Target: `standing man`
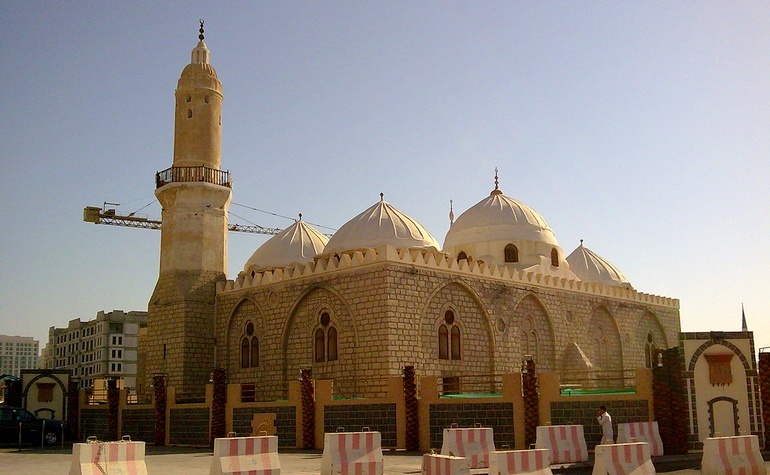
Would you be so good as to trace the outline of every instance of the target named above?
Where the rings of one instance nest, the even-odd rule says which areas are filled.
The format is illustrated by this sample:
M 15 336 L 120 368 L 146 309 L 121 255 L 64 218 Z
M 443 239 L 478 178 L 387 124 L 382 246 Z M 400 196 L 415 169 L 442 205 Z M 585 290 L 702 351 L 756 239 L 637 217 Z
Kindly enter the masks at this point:
M 597 420 L 600 425 L 602 429 L 602 438 L 600 444 L 614 444 L 614 437 L 612 425 L 612 421 L 611 417 L 609 413 L 607 413 L 606 406 L 601 405 L 597 413 Z

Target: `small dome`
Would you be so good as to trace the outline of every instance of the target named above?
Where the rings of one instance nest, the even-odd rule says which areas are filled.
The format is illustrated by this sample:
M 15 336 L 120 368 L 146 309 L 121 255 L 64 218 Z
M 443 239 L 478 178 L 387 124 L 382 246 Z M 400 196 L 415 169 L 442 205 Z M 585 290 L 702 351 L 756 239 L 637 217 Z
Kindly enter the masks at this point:
M 252 255 L 244 266 L 244 271 L 248 272 L 253 269 L 285 267 L 294 263 L 304 264 L 312 260 L 318 254 L 322 252 L 329 238 L 300 219 L 261 245 Z
M 584 246 L 581 239 L 581 243 L 566 259 L 572 271 L 581 281 L 596 282 L 610 286 L 617 286 L 629 289 L 634 289 L 620 270 L 600 256 Z
M 355 249 L 373 248 L 386 243 L 398 248 L 430 248 L 439 249 L 438 241 L 419 223 L 382 199 L 381 200 L 349 221 L 335 232 L 324 249 L 324 253 L 335 251 L 343 251 Z
M 177 89 L 193 88 L 200 87 L 213 89 L 221 92 L 222 87 L 215 70 L 209 62 L 209 51 L 202 39 L 192 51 L 191 56 L 191 61 L 183 70 L 177 85 Z
M 536 211 L 527 205 L 504 195 L 499 189 L 495 189 L 490 195 L 463 213 L 459 217 L 452 225 L 446 236 L 444 247 L 452 247 L 479 241 L 540 241 L 554 246 L 558 245 L 554 233 L 541 215 Z

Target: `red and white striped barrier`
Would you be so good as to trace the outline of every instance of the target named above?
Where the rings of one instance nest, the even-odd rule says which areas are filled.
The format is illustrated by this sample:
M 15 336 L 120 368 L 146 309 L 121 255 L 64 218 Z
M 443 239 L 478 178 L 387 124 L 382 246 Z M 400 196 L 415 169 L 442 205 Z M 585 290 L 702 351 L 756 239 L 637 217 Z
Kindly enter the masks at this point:
M 349 432 L 325 433 L 324 440 L 324 448 L 321 461 L 321 475 L 384 475 L 384 462 L 381 444 L 381 433 L 374 431 L 370 432 Z
M 259 437 L 244 437 L 216 438 L 210 471 L 210 475 L 280 475 L 281 471 L 278 453 L 278 436 L 261 436 Z
M 470 468 L 485 468 L 489 466 L 489 454 L 495 450 L 492 428 L 474 427 L 476 428 L 451 428 L 443 430 L 443 440 L 441 452 L 442 455 L 453 455 L 468 458 Z
M 497 451 L 490 454 L 489 475 L 509 475 L 518 474 L 541 475 L 553 475 L 550 466 L 550 454 L 548 449 L 534 449 L 530 450 Z
M 656 471 L 651 460 L 651 448 L 649 443 L 645 442 L 599 445 L 595 449 L 595 461 L 592 475 L 654 475 Z
M 421 475 L 468 475 L 470 472 L 469 462 L 467 458 L 447 455 L 433 454 L 424 454 L 423 457 Z
M 757 436 L 752 435 L 748 436 L 740 436 L 708 438 L 704 440 L 702 462 L 702 475 L 730 475 L 734 474 L 747 475 L 766 475 L 767 471 L 760 450 Z
M 111 442 L 77 443 L 73 444 L 71 466 L 69 475 L 93 475 L 114 474 L 137 475 L 147 475 L 147 468 L 145 462 L 145 442 Z
M 559 464 L 577 462 L 583 462 L 588 460 L 588 452 L 582 425 L 558 425 L 554 426 L 538 426 L 536 430 L 536 449 L 547 449 L 550 451 L 552 464 Z
M 662 440 L 660 436 L 658 424 L 655 420 L 651 422 L 618 423 L 618 434 L 617 443 L 647 442 L 651 444 L 652 456 L 660 456 L 664 454 L 664 450 Z

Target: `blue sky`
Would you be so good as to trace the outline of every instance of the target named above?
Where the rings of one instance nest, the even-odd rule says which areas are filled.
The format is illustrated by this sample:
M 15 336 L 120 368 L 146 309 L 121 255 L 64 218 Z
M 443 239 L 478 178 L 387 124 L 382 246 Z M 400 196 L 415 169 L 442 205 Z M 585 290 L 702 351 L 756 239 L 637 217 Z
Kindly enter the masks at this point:
M 680 299 L 683 331 L 739 330 L 742 304 L 758 347 L 770 346 L 770 236 L 770 35 L 770 2 L 10 2 L 1 2 L 0 120 L 0 223 L 0 333 L 33 336 L 45 344 L 49 326 L 66 326 L 70 319 L 92 320 L 99 310 L 145 310 L 158 274 L 159 232 L 83 223 L 82 207 L 120 202 L 117 212 L 161 216 L 154 194 L 154 173 L 172 165 L 174 86 L 197 41 L 198 18 L 206 20 L 206 41 L 224 89 L 222 167 L 231 171 L 234 183 L 230 222 L 285 228 L 292 220 L 249 209 L 254 208 L 335 228 L 379 200 L 379 195 L 420 222 L 442 243 L 449 226 L 449 199 L 457 215 L 489 194 L 497 166 L 503 192 L 539 210 L 568 254 L 580 241 L 621 269 L 638 291 Z M 266 236 L 230 233 L 228 278 L 233 278 Z

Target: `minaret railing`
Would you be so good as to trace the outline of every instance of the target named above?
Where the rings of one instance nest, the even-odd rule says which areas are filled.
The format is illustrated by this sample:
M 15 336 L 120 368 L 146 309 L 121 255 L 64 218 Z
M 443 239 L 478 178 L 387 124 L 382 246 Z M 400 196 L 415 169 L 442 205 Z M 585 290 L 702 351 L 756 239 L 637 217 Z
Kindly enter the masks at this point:
M 229 171 L 216 169 L 204 166 L 192 166 L 188 167 L 172 167 L 156 173 L 156 189 L 170 183 L 187 182 L 204 182 L 231 188 L 232 184 Z

